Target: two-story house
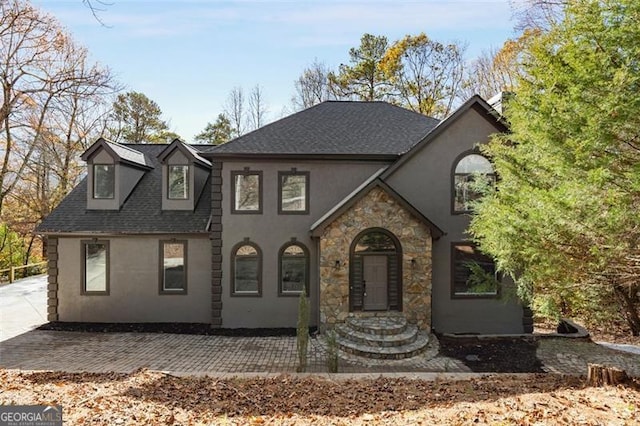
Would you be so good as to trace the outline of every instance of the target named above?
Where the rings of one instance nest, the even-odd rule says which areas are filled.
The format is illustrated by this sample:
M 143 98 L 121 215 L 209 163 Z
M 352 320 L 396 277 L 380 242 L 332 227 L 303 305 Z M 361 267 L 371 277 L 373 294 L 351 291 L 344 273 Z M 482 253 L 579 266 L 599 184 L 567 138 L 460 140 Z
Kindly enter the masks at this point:
M 49 262 L 49 320 L 97 322 L 179 322 L 210 323 L 212 327 L 235 328 L 295 327 L 299 294 L 305 292 L 311 298 L 311 324 L 322 329 L 335 326 L 354 316 L 400 315 L 420 330 L 453 333 L 519 333 L 530 331 L 530 318 L 508 288 L 513 284 L 480 285 L 472 279 L 474 267 L 495 275 L 494 263 L 476 249 L 466 232 L 469 222 L 470 204 L 478 195 L 472 181 L 481 175 L 494 179 L 492 164 L 477 150 L 492 134 L 507 130 L 494 110 L 477 95 L 442 122 L 383 102 L 325 102 L 272 123 L 221 146 L 187 145 L 178 140 L 168 145 L 123 145 L 100 139 L 81 156 L 88 166 L 88 175 L 41 224 L 37 231 L 48 236 Z

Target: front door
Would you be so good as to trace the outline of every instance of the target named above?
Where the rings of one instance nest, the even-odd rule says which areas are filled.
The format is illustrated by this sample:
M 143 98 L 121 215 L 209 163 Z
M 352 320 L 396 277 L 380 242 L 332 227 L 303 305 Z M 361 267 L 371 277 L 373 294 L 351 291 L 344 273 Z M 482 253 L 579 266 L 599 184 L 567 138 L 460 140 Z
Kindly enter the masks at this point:
M 367 255 L 363 257 L 364 295 L 364 310 L 387 310 L 388 306 L 387 301 L 387 256 Z

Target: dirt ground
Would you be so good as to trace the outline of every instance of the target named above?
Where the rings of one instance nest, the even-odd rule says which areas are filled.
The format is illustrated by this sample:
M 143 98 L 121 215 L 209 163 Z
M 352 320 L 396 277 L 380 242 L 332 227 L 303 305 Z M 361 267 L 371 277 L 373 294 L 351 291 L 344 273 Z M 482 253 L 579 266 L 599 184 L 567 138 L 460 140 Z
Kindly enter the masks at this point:
M 63 417 L 66 424 L 112 424 L 121 425 L 154 424 L 275 424 L 279 425 L 308 424 L 330 425 L 361 424 L 403 425 L 408 424 L 501 424 L 532 425 L 536 424 L 633 425 L 640 419 L 640 385 L 637 381 L 616 387 L 596 388 L 585 387 L 582 379 L 545 374 L 515 375 L 497 375 L 476 379 L 456 381 L 444 380 L 426 381 L 407 379 L 332 380 L 316 377 L 299 378 L 288 376 L 249 379 L 183 378 L 143 370 L 128 374 L 76 374 L 41 372 L 21 372 L 0 370 L 0 404 L 60 404 L 63 408 Z

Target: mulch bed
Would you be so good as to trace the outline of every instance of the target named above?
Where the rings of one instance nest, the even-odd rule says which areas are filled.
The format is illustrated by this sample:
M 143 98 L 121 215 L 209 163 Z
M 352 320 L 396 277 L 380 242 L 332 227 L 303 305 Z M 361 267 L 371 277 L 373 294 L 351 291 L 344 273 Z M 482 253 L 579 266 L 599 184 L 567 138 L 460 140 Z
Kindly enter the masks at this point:
M 38 330 L 63 331 L 86 332 L 123 333 L 123 332 L 146 333 L 163 333 L 178 334 L 201 335 L 210 335 L 240 337 L 263 337 L 286 336 L 296 336 L 296 328 L 236 328 L 232 329 L 216 328 L 212 328 L 210 324 L 204 323 L 104 323 L 82 322 L 50 322 L 38 327 Z M 315 333 L 315 327 L 309 330 Z
M 474 372 L 525 373 L 543 373 L 541 361 L 536 358 L 537 341 L 532 338 L 487 338 L 438 336 L 440 347 L 440 355 L 460 360 Z M 39 330 L 116 333 L 125 332 L 148 333 L 162 333 L 251 337 L 296 336 L 296 330 L 292 328 L 279 328 L 249 329 L 245 328 L 227 329 L 211 328 L 209 324 L 197 323 L 98 323 L 76 322 L 51 322 L 41 326 Z
M 496 337 L 488 338 L 460 337 L 438 336 L 441 355 L 460 360 L 474 372 L 526 373 L 543 373 L 542 364 L 535 354 L 539 343 L 533 338 Z

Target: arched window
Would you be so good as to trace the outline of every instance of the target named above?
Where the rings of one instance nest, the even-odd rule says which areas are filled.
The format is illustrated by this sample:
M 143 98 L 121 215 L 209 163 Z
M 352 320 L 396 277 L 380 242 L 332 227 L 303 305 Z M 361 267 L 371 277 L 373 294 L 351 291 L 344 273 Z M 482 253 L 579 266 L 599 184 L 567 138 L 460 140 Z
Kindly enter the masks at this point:
M 282 247 L 279 252 L 279 295 L 284 296 L 299 296 L 304 290 L 308 295 L 309 281 L 309 253 L 307 248 L 303 245 L 297 242 L 289 242 Z
M 256 244 L 245 239 L 243 242 L 236 244 L 232 250 L 231 257 L 231 294 L 235 296 L 260 296 L 262 289 L 262 251 Z
M 492 165 L 487 158 L 477 153 L 467 153 L 462 155 L 455 165 L 453 177 L 453 213 L 464 213 L 472 211 L 472 203 L 482 195 L 484 185 L 491 185 L 495 184 L 495 172 Z

